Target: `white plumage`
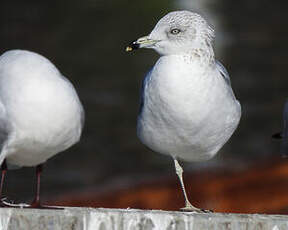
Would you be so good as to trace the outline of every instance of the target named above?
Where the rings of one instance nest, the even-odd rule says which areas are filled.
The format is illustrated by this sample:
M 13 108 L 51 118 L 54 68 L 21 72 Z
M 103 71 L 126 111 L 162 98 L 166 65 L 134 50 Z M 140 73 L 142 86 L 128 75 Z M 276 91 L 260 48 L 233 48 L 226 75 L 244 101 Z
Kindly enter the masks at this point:
M 4 53 L 0 58 L 0 124 L 1 142 L 0 165 L 5 158 L 7 163 L 18 166 L 33 166 L 44 163 L 47 159 L 60 152 L 65 150 L 77 142 L 80 137 L 83 125 L 84 114 L 83 109 L 73 85 L 65 78 L 49 60 L 42 56 L 32 52 L 20 50 L 14 50 Z
M 6 170 L 6 162 L 10 167 L 37 166 L 37 190 L 36 195 L 31 207 L 41 207 L 40 202 L 40 176 L 42 169 L 42 164 L 56 154 L 65 150 L 74 144 L 79 141 L 84 123 L 84 110 L 73 86 L 58 70 L 49 60 L 38 54 L 29 51 L 19 50 L 11 50 L 0 56 L 0 164 L 2 164 L 2 177 L 0 191 L 0 199 L 2 196 L 2 191 L 4 178 Z M 0 206 L 6 206 L 8 205 L 1 201 Z
M 159 21 L 148 37 L 143 37 L 134 42 L 127 50 L 138 48 L 151 48 L 157 51 L 161 56 L 150 72 L 146 76 L 143 82 L 141 99 L 142 99 L 140 112 L 138 117 L 137 132 L 140 139 L 145 145 L 156 152 L 173 156 L 175 160 L 176 171 L 181 181 L 186 201 L 186 210 L 200 211 L 191 205 L 187 198 L 182 178 L 182 169 L 176 159 L 182 159 L 186 161 L 201 161 L 211 159 L 231 136 L 239 123 L 241 112 L 241 108 L 233 93 L 228 73 L 222 65 L 215 60 L 212 45 L 214 35 L 213 31 L 200 15 L 187 11 L 176 11 L 168 14 Z
M 142 111 L 139 115 L 138 120 L 138 136 L 143 143 L 153 150 L 160 153 L 171 155 L 174 157 L 189 161 L 198 161 L 207 160 L 213 157 L 217 152 L 230 137 L 237 126 L 240 116 L 240 105 L 235 98 L 231 89 L 219 72 L 219 67 L 215 65 L 204 72 L 196 61 L 186 62 L 183 56 L 172 55 L 161 57 L 147 76 L 144 82 L 143 99 L 144 99 Z

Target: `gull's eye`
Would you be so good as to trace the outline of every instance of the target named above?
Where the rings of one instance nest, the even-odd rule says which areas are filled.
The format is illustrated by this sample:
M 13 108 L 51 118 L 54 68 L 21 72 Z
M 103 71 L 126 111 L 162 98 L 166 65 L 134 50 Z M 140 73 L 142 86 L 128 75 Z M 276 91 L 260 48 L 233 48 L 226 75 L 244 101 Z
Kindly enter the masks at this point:
M 181 33 L 179 32 L 182 32 L 178 29 L 173 29 L 169 32 L 174 35 Z

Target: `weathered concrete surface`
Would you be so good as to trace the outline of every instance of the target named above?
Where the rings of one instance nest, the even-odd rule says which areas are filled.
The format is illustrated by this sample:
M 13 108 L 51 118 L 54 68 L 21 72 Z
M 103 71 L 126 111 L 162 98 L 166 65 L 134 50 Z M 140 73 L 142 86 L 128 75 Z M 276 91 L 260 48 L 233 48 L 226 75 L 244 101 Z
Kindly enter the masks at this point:
M 28 209 L 0 208 L 0 229 L 3 230 L 53 230 L 189 230 L 278 230 L 288 230 L 288 216 L 278 215 L 262 215 L 224 214 L 218 213 L 204 214 L 200 214 L 180 212 L 156 211 L 128 209 L 126 210 L 115 209 L 67 208 L 63 210 L 44 210 Z

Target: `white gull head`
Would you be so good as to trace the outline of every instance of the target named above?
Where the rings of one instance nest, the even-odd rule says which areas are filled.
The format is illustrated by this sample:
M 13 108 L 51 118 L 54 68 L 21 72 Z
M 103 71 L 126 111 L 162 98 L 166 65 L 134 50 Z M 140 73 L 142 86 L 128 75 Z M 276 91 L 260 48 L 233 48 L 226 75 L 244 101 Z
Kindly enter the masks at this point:
M 213 53 L 212 43 L 214 36 L 214 31 L 208 24 L 199 14 L 188 11 L 176 11 L 169 13 L 162 18 L 161 18 L 152 31 L 148 36 L 142 37 L 133 43 L 127 50 L 129 51 L 135 48 L 151 48 L 158 52 L 161 55 L 166 55 L 186 53 L 191 53 L 200 49 Z

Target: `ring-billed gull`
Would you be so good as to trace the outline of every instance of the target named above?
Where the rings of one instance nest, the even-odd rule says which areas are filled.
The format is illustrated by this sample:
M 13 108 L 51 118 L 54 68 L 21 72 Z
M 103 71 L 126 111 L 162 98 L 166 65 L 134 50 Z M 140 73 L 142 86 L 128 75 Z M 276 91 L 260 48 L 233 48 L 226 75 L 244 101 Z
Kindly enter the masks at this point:
M 17 50 L 11 50 L 0 56 L 0 142 L 1 146 L 0 163 L 2 166 L 2 175 L 0 193 L 1 199 L 5 173 L 8 165 L 19 167 L 28 166 L 36 166 L 37 182 L 36 195 L 31 207 L 41 207 L 40 202 L 40 177 L 42 169 L 42 164 L 48 159 L 56 154 L 65 150 L 74 144 L 79 140 L 81 134 L 84 121 L 84 110 L 73 86 L 58 70 L 49 60 L 38 54 L 29 51 Z M 1 206 L 6 206 L 3 202 Z
M 138 116 L 137 133 L 142 143 L 154 151 L 173 156 L 175 167 L 184 194 L 185 204 L 184 210 L 195 211 L 202 211 L 190 203 L 187 197 L 182 177 L 183 171 L 177 159 L 188 161 L 203 161 L 212 158 L 231 136 L 238 125 L 241 115 L 241 105 L 236 99 L 232 90 L 229 75 L 221 63 L 215 60 L 212 44 L 214 33 L 208 24 L 200 15 L 187 11 L 176 11 L 168 14 L 159 21 L 149 35 L 138 39 L 127 47 L 126 51 L 142 48 L 150 48 L 156 50 L 161 56 L 157 62 L 146 76 L 143 82 L 141 96 L 141 108 Z

